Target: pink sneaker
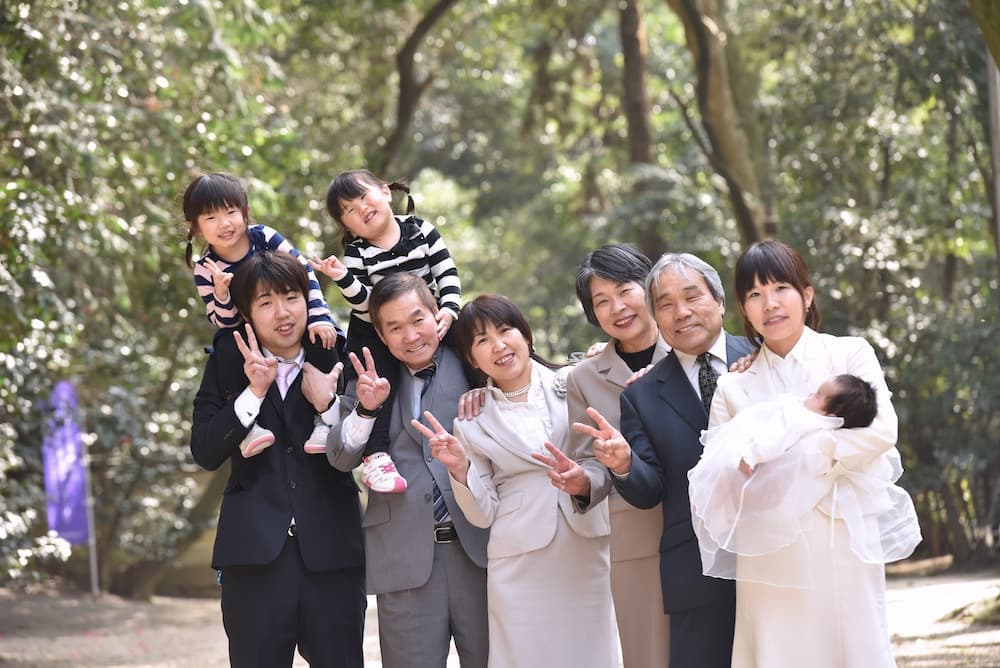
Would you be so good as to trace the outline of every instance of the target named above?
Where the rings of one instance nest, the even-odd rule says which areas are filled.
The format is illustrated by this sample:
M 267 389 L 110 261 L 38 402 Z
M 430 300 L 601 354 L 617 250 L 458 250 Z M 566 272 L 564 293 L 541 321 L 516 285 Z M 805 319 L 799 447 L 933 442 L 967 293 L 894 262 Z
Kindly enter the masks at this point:
M 377 452 L 363 458 L 362 482 L 373 491 L 385 493 L 403 493 L 407 488 L 407 482 L 398 472 L 390 455 L 386 452 Z
M 315 425 L 312 433 L 306 441 L 304 445 L 304 451 L 308 454 L 326 454 L 326 449 L 327 437 L 331 428 L 319 420 Z
M 241 443 L 239 447 L 244 458 L 249 458 L 259 453 L 274 443 L 275 439 L 274 435 L 269 429 L 259 426 L 255 423 Z

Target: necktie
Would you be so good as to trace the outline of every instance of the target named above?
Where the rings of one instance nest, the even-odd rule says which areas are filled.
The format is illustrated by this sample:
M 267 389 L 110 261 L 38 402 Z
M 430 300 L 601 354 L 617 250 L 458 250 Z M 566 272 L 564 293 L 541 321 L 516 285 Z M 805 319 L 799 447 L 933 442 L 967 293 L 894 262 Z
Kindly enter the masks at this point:
M 447 507 L 436 481 L 432 481 L 433 489 L 432 487 L 433 510 L 434 518 L 436 523 L 440 523 L 446 521 L 449 517 Z M 422 398 L 428 389 L 436 370 L 436 366 L 432 365 L 416 372 L 414 375 L 424 381 L 420 393 Z
M 699 355 L 697 359 L 701 366 L 698 373 L 699 387 L 703 404 L 707 413 L 709 413 L 712 401 L 717 384 L 719 373 L 711 364 L 711 354 L 706 352 Z
M 281 397 L 284 399 L 291 382 L 292 373 L 297 369 L 297 364 L 293 361 L 279 360 L 277 371 L 276 380 Z

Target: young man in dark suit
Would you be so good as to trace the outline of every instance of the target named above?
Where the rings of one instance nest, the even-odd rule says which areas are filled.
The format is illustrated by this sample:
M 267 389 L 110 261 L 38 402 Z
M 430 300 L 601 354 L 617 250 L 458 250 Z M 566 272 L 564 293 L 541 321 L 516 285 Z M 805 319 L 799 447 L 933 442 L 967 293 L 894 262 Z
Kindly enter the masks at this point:
M 339 414 L 335 392 L 341 364 L 325 375 L 304 360 L 309 289 L 307 272 L 296 259 L 284 252 L 264 252 L 250 256 L 231 281 L 230 292 L 247 325 L 244 332 L 222 329 L 217 335 L 194 404 L 191 450 L 197 464 L 212 471 L 228 461 L 231 468 L 220 511 L 212 564 L 220 572 L 222 610 L 232 666 L 292 666 L 295 647 L 312 665 L 363 666 L 364 562 L 358 493 L 351 475 L 329 467 L 325 459 L 306 454 L 303 445 L 313 430 L 315 414 L 335 422 Z M 275 444 L 252 457 L 244 459 L 238 445 L 255 422 L 275 433 Z M 225 379 L 239 376 L 219 367 L 242 357 L 244 374 L 235 387 L 228 387 Z
M 660 575 L 665 612 L 670 615 L 670 662 L 672 667 L 728 668 L 731 661 L 735 616 L 735 589 L 733 581 L 703 576 L 698 544 L 691 522 L 687 474 L 701 456 L 700 432 L 708 426 L 708 412 L 717 377 L 752 348 L 744 337 L 732 336 L 723 331 L 724 293 L 719 275 L 710 265 L 690 254 L 664 254 L 654 266 L 646 280 L 647 303 L 664 340 L 672 347 L 672 351 L 641 379 L 623 391 L 621 402 L 621 433 L 613 429 L 596 411 L 588 410 L 598 427 L 582 429 L 594 438 L 595 457 L 610 469 L 613 483 L 625 500 L 640 508 L 651 508 L 662 501 L 663 531 L 660 542 Z

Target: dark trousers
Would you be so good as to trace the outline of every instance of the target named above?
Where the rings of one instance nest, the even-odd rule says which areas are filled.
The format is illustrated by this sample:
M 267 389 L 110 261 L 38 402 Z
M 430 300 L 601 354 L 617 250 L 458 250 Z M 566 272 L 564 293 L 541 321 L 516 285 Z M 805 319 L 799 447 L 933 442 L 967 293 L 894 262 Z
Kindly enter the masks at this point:
M 290 537 L 276 560 L 266 565 L 224 567 L 221 574 L 223 623 L 229 640 L 230 665 L 234 668 L 272 668 L 292 665 L 296 646 L 301 654 L 312 666 L 357 668 L 363 667 L 363 629 L 367 601 L 364 589 L 364 573 L 361 567 L 318 573 L 308 572 L 302 560 L 296 539 Z
M 735 621 L 735 605 L 733 599 L 724 599 L 715 603 L 685 611 L 670 613 L 670 652 L 669 667 L 674 668 L 727 668 L 731 666 Z

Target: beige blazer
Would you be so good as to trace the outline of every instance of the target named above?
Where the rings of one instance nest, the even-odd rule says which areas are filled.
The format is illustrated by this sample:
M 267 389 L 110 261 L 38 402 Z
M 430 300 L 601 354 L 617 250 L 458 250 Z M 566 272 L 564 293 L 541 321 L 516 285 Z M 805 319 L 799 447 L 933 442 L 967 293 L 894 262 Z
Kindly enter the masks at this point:
M 470 460 L 467 486 L 452 480 L 455 498 L 468 520 L 475 526 L 491 528 L 487 552 L 490 559 L 514 556 L 543 548 L 554 539 L 560 512 L 573 531 L 584 537 L 607 536 L 610 532 L 607 504 L 598 504 L 585 514 L 575 510 L 570 496 L 555 488 L 548 477 L 546 466 L 532 458 L 532 452 L 549 453 L 543 448 L 544 437 L 534 429 L 539 402 L 543 401 L 547 412 L 550 442 L 565 453 L 568 449 L 568 424 L 565 398 L 556 381 L 556 373 L 532 361 L 533 368 L 529 403 L 508 402 L 499 391 L 494 391 L 480 415 L 470 421 L 455 421 L 454 433 L 466 449 Z
M 608 497 L 611 528 L 611 562 L 625 561 L 658 555 L 663 519 L 661 504 L 649 509 L 639 509 L 627 503 L 612 486 L 607 469 L 593 459 L 593 443 L 590 437 L 571 430 L 569 438 L 569 457 L 581 462 L 591 481 L 591 504 L 596 504 Z M 611 340 L 601 353 L 580 363 L 572 368 L 567 379 L 567 398 L 569 422 L 592 423 L 585 411 L 588 406 L 596 409 L 616 428 L 620 427 L 620 397 L 632 372 L 615 351 L 616 340 Z M 659 336 L 652 360 L 655 364 L 665 357 L 671 348 Z

